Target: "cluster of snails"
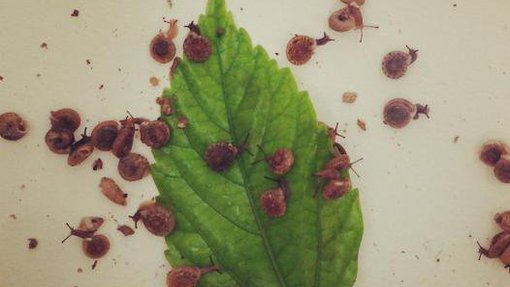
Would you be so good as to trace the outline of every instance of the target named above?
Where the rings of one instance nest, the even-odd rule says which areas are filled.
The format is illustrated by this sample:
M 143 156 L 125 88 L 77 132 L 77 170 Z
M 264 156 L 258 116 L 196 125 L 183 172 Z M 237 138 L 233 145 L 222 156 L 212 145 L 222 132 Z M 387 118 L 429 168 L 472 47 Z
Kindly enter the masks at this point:
M 333 152 L 332 157 L 325 165 L 322 170 L 319 171 L 314 174 L 321 182 L 323 186 L 322 195 L 325 200 L 332 200 L 340 198 L 347 194 L 351 190 L 352 186 L 348 170 L 352 168 L 352 165 L 362 160 L 362 158 L 352 163 L 344 147 L 336 141 L 336 137 L 339 135 L 337 131 L 338 127 L 338 123 L 335 128 L 329 128 L 329 134 L 330 138 L 333 142 Z
M 178 33 L 177 20 L 173 19 L 165 22 L 169 23 L 169 27 L 166 33 L 160 31 L 152 40 L 150 44 L 150 54 L 156 61 L 162 64 L 168 63 L 175 58 L 171 68 L 172 74 L 180 62 L 180 58 L 176 57 L 176 46 L 173 41 Z M 183 50 L 185 57 L 193 62 L 200 63 L 204 62 L 209 58 L 212 53 L 212 47 L 210 41 L 202 35 L 198 26 L 192 22 L 186 26 L 189 30 L 189 32 L 183 43 Z M 217 33 L 220 37 L 222 34 Z
M 480 256 L 479 258 L 480 260 L 482 255 L 488 258 L 498 258 L 505 266 L 505 268 L 510 268 L 510 211 L 504 211 L 506 212 L 496 214 L 494 218 L 496 223 L 503 231 L 495 235 L 492 239 L 489 248 L 485 248 L 478 242 Z
M 348 5 L 347 6 L 332 13 L 328 21 L 331 29 L 337 32 L 345 32 L 358 29 L 361 31 L 360 43 L 362 42 L 363 36 L 363 28 L 366 27 L 378 28 L 378 26 L 366 25 L 365 26 L 360 8 L 366 0 L 340 0 Z M 287 45 L 286 52 L 287 58 L 289 62 L 295 65 L 302 65 L 308 62 L 312 57 L 317 46 L 321 46 L 333 40 L 325 32 L 323 37 L 319 39 L 315 39 L 305 35 L 296 35 L 290 39 Z
M 496 178 L 500 181 L 504 183 L 510 183 L 510 156 L 509 152 L 510 150 L 507 144 L 501 141 L 492 140 L 485 143 L 481 148 L 479 157 L 482 162 L 491 167 L 493 167 L 494 174 Z
M 105 222 L 104 218 L 96 216 L 83 217 L 77 229 L 72 227 L 67 222 L 66 224 L 70 230 L 69 235 L 61 242 L 63 243 L 69 238 L 74 236 L 82 239 L 82 250 L 87 257 L 97 260 L 105 256 L 110 249 L 110 241 L 107 236 L 100 234 L 96 234 L 97 231 Z M 175 219 L 171 211 L 162 207 L 156 203 L 152 202 L 148 202 L 141 205 L 136 213 L 131 217 L 135 223 L 135 227 L 137 227 L 137 222 L 141 220 L 147 230 L 154 235 L 163 237 L 168 235 L 175 229 Z M 134 230 L 127 225 L 121 225 L 116 229 L 125 236 L 134 235 Z M 94 268 L 97 261 L 93 266 Z
M 109 120 L 101 122 L 95 126 L 90 136 L 86 135 L 86 128 L 79 141 L 75 141 L 74 133 L 80 125 L 81 119 L 79 115 L 75 110 L 68 108 L 64 108 L 51 113 L 50 119 L 51 123 L 51 129 L 46 133 L 45 141 L 49 149 L 56 154 L 68 154 L 68 160 L 67 161 L 70 166 L 76 166 L 82 163 L 93 153 L 94 149 L 102 151 L 111 151 L 115 156 L 119 158 L 118 171 L 122 178 L 128 181 L 134 181 L 139 180 L 148 175 L 150 170 L 150 165 L 147 159 L 143 156 L 139 154 L 131 152 L 134 143 L 135 133 L 138 127 L 140 134 L 141 141 L 148 146 L 154 148 L 159 148 L 165 145 L 170 138 L 171 132 L 170 127 L 160 120 L 151 120 L 130 117 L 124 120 L 119 121 Z M 95 161 L 93 167 L 96 169 L 102 167 L 102 161 Z

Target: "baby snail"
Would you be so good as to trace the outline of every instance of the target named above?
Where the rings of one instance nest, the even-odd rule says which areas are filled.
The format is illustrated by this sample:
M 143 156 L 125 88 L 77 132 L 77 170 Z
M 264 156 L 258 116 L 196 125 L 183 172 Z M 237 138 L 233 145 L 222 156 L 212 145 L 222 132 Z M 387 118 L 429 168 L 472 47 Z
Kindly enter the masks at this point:
M 258 163 L 262 161 L 266 161 L 270 168 L 273 173 L 280 176 L 286 174 L 292 167 L 294 163 L 294 157 L 292 151 L 286 148 L 280 148 L 275 151 L 273 155 L 267 155 L 261 146 L 257 145 L 260 150 L 265 156 L 261 159 L 254 161 L 252 164 Z
M 234 160 L 244 151 L 245 151 L 251 154 L 248 148 L 248 135 L 247 135 L 242 145 L 238 146 L 234 145 L 234 144 L 223 141 L 216 142 L 209 145 L 205 152 L 205 161 L 210 169 L 216 172 L 224 172 L 232 165 Z
M 71 147 L 75 140 L 73 132 L 56 131 L 51 129 L 46 133 L 45 140 L 46 144 L 51 151 L 57 154 L 67 154 L 71 152 Z
M 167 274 L 167 287 L 196 287 L 198 284 L 201 277 L 208 273 L 213 272 L 217 272 L 220 270 L 218 266 L 213 266 L 205 268 L 200 268 L 192 266 L 184 266 L 180 267 L 174 268 Z
M 504 142 L 500 141 L 487 141 L 482 147 L 480 151 L 480 155 L 479 156 L 481 161 L 490 166 L 493 167 L 495 166 L 503 155 L 507 155 L 509 152 L 509 148 Z
M 408 52 L 400 51 L 393 51 L 385 55 L 383 59 L 382 65 L 382 69 L 384 73 L 388 78 L 393 79 L 398 79 L 404 76 L 407 72 L 408 66 L 415 62 L 418 56 L 418 50 L 413 49 L 406 45 Z
M 127 204 L 127 199 L 126 201 L 127 195 L 122 190 L 116 183 L 113 179 L 107 177 L 103 177 L 100 182 L 99 188 L 100 187 L 102 193 L 111 201 L 117 204 L 124 206 Z
M 159 106 L 160 104 L 160 109 L 162 114 L 168 116 L 172 114 L 173 112 L 172 106 L 172 102 L 170 98 L 166 97 L 158 97 L 156 100 L 156 102 Z
M 25 136 L 28 131 L 28 126 L 24 120 L 17 114 L 12 112 L 8 112 L 0 115 L 0 137 L 10 141 L 16 141 L 20 139 Z
M 135 228 L 140 219 L 148 231 L 154 235 L 163 237 L 168 235 L 173 232 L 175 227 L 176 223 L 173 213 L 165 208 L 154 202 L 150 202 L 141 205 L 135 214 L 131 217 L 135 223 Z
M 153 38 L 150 44 L 150 53 L 153 58 L 158 62 L 162 64 L 168 63 L 175 57 L 176 53 L 176 47 L 173 40 L 177 35 L 178 31 L 177 20 L 173 19 L 165 22 L 169 24 L 169 29 L 165 34 L 161 31 Z
M 315 173 L 314 175 L 320 178 L 333 179 L 337 179 L 342 176 L 345 171 L 350 168 L 357 174 L 352 167 L 355 164 L 363 160 L 363 157 L 353 162 L 350 161 L 350 157 L 346 154 L 340 154 L 334 156 L 325 166 L 323 170 Z
M 402 98 L 396 98 L 389 101 L 385 106 L 383 112 L 384 123 L 388 125 L 393 128 L 399 129 L 404 127 L 408 125 L 412 119 L 419 119 L 419 114 L 423 114 L 429 119 L 429 109 L 428 105 L 414 104 L 407 100 Z
M 95 235 L 90 238 L 87 238 L 82 241 L 82 249 L 86 256 L 93 259 L 98 259 L 105 256 L 108 252 L 110 248 L 110 243 L 108 238 L 104 235 Z
M 193 22 L 186 26 L 190 30 L 183 44 L 183 50 L 184 54 L 187 58 L 193 62 L 200 63 L 204 62 L 211 56 L 212 52 L 212 47 L 210 41 L 205 37 L 201 35 L 199 27 Z
M 499 227 L 505 231 L 510 232 L 510 211 L 504 211 L 506 212 L 498 213 L 496 214 L 494 218 L 495 222 L 499 225 Z
M 143 156 L 139 154 L 135 153 L 130 153 L 119 160 L 118 167 L 118 171 L 121 177 L 127 181 L 136 181 L 141 179 L 149 175 L 150 169 L 150 165 L 147 159 Z
M 345 136 L 344 136 L 338 132 L 339 123 L 337 122 L 335 126 L 335 128 L 329 127 L 328 128 L 328 134 L 330 139 L 334 142 L 336 141 L 336 137 L 338 136 L 342 138 L 345 138 Z
M 510 233 L 506 231 L 502 231 L 504 232 L 499 233 L 492 238 L 490 247 L 487 249 L 483 247 L 478 243 L 479 247 L 480 259 L 482 255 L 488 258 L 496 258 L 500 256 L 510 244 Z
M 510 156 L 508 155 L 503 155 L 494 167 L 494 173 L 497 179 L 504 183 L 510 183 Z
M 118 122 L 113 120 L 107 120 L 109 121 L 104 121 L 95 126 L 91 134 L 91 140 L 95 148 L 102 151 L 110 151 L 112 148 L 114 142 L 118 135 L 120 130 L 120 126 Z
M 130 153 L 133 146 L 135 130 L 135 119 L 129 118 L 121 122 L 121 127 L 119 132 L 117 136 L 113 142 L 111 148 L 112 153 L 119 158 L 122 158 Z
M 79 115 L 75 110 L 68 108 L 64 108 L 59 110 L 51 112 L 50 119 L 51 125 L 53 130 L 57 131 L 61 131 L 73 133 L 77 130 L 81 123 L 81 119 Z
M 140 124 L 139 128 L 141 137 L 141 141 L 148 146 L 156 149 L 160 148 L 165 145 L 166 145 L 170 138 L 171 129 L 164 121 L 160 120 L 155 120 L 153 121 L 146 121 Z
M 350 179 L 347 177 L 343 179 L 334 179 L 330 180 L 328 184 L 325 187 L 322 194 L 323 194 L 324 199 L 328 200 L 332 200 L 340 198 L 346 194 L 350 191 L 352 186 L 351 183 Z
M 91 238 L 99 228 L 103 225 L 104 221 L 104 219 L 100 217 L 86 217 L 81 220 L 78 230 L 72 227 L 67 223 L 66 222 L 66 226 L 70 229 L 70 234 L 65 238 L 61 241 L 63 243 L 72 236 L 75 236 L 83 239 L 87 238 Z
M 345 32 L 356 29 L 359 29 L 361 33 L 360 38 L 360 42 L 364 41 L 363 40 L 363 29 L 366 27 L 378 29 L 378 26 L 370 25 L 365 25 L 362 14 L 360 8 L 353 5 L 350 2 L 349 5 L 332 13 L 329 19 L 329 27 L 333 30 L 339 32 Z
M 80 140 L 72 144 L 70 148 L 70 151 L 67 162 L 71 166 L 76 166 L 80 164 L 88 158 L 92 154 L 94 147 L 90 139 L 86 134 L 87 129 L 86 128 Z
M 275 218 L 284 216 L 286 212 L 288 199 L 290 195 L 290 188 L 287 181 L 282 177 L 274 179 L 267 177 L 266 178 L 277 182 L 279 187 L 266 190 L 260 197 L 260 202 L 262 208 L 268 216 Z
M 326 44 L 331 41 L 335 39 L 331 39 L 325 32 L 323 37 L 319 39 L 314 39 L 308 36 L 302 35 L 296 35 L 290 39 L 287 45 L 286 52 L 287 58 L 289 62 L 295 65 L 302 65 L 306 63 L 310 60 L 314 53 L 315 48 Z

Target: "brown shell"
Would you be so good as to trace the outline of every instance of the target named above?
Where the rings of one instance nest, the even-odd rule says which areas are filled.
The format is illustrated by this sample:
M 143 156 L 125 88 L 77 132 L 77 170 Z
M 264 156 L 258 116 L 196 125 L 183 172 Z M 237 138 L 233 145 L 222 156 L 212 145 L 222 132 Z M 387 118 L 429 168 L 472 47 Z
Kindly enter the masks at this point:
M 68 157 L 67 162 L 69 166 L 76 166 L 80 164 L 86 160 L 92 153 L 94 149 L 94 147 L 89 137 L 83 136 L 85 137 L 81 140 L 75 143 L 71 146 L 71 150 Z
M 49 130 L 45 136 L 45 140 L 46 144 L 51 151 L 57 154 L 67 154 L 71 152 L 71 147 L 75 140 L 73 133 L 53 130 Z
M 331 29 L 338 32 L 346 32 L 352 30 L 356 28 L 356 20 L 351 13 L 351 11 L 348 6 L 347 6 L 332 13 L 329 18 L 328 22 Z
M 164 122 L 159 120 L 153 121 L 148 121 L 141 123 L 139 128 L 141 137 L 141 141 L 148 146 L 156 149 L 166 145 L 170 138 L 170 134 L 171 130 L 169 126 Z
M 115 140 L 118 135 L 120 130 L 120 126 L 118 122 L 111 120 L 107 120 L 109 121 L 104 121 L 98 124 L 93 130 L 91 134 L 91 140 L 93 144 L 98 150 L 105 151 L 110 151 Z
M 16 141 L 20 139 L 26 135 L 28 131 L 28 126 L 24 120 L 17 114 L 12 112 L 8 112 L 0 115 L 0 137 L 10 141 Z
M 494 173 L 497 179 L 504 183 L 510 183 L 510 156 L 508 155 L 503 155 L 495 166 L 494 169 Z
M 125 206 L 127 203 L 127 194 L 125 194 L 122 190 L 116 183 L 113 179 L 107 177 L 103 177 L 101 180 L 99 187 L 100 187 L 102 193 L 111 201 L 117 204 Z
M 227 170 L 232 164 L 236 157 L 238 153 L 238 148 L 232 144 L 224 142 L 218 142 L 210 145 L 207 149 L 205 155 L 205 160 L 210 169 L 217 172 L 223 172 Z
M 267 159 L 269 165 L 272 171 L 277 175 L 283 175 L 287 173 L 292 167 L 294 163 L 294 158 L 293 153 L 289 150 L 285 148 L 281 148 L 276 150 L 274 154 Z
M 416 106 L 409 101 L 405 99 L 400 98 L 396 98 L 391 100 L 385 105 L 383 114 L 384 118 L 384 123 L 394 128 L 402 128 L 408 125 L 411 120 L 416 114 L 417 111 Z
M 82 249 L 86 256 L 93 259 L 98 259 L 106 255 L 108 252 L 110 248 L 110 243 L 107 237 L 103 235 L 95 235 L 89 239 L 84 239 L 82 243 Z
M 506 155 L 508 154 L 510 149 L 509 148 L 504 142 L 498 141 L 488 141 L 481 148 L 479 157 L 481 161 L 488 165 L 493 167 L 497 164 L 501 157 L 501 156 Z
M 200 269 L 196 267 L 184 266 L 185 267 L 180 267 L 172 269 L 167 275 L 167 287 L 196 287 L 199 281 L 202 274 Z
M 80 230 L 88 232 L 94 232 L 98 230 L 103 224 L 104 222 L 104 218 L 95 216 L 91 216 L 89 217 L 85 217 L 81 219 L 80 224 L 78 228 Z
M 112 153 L 119 158 L 121 158 L 127 155 L 131 152 L 133 146 L 134 138 L 135 131 L 134 126 L 129 125 L 129 126 L 122 127 L 119 132 L 119 133 L 113 142 L 112 147 Z
M 286 195 L 285 197 L 284 191 L 280 188 L 273 188 L 275 189 L 270 189 L 266 191 L 261 195 L 260 200 L 261 206 L 267 215 L 274 218 L 284 216 L 286 212 L 287 208 Z
M 314 53 L 316 46 L 316 40 L 308 36 L 302 35 L 297 35 L 290 39 L 287 45 L 286 52 L 287 58 L 289 62 L 295 65 L 302 65 L 306 63 L 310 60 Z
M 79 115 L 75 110 L 68 108 L 64 108 L 59 110 L 51 112 L 50 121 L 51 121 L 52 129 L 58 131 L 64 131 L 73 133 L 77 130 L 81 123 L 81 119 Z
M 344 179 L 346 180 L 331 180 L 326 186 L 323 191 L 323 197 L 327 200 L 332 200 L 337 199 L 342 197 L 346 194 L 351 190 L 351 183 L 349 179 Z
M 325 166 L 325 169 L 333 169 L 337 170 L 341 172 L 350 167 L 350 157 L 346 154 L 342 154 L 332 158 Z
M 130 153 L 119 160 L 118 169 L 119 173 L 124 180 L 131 181 L 136 181 L 141 179 L 145 177 L 149 174 L 150 170 L 150 165 L 147 159 L 143 156 L 139 154 L 135 153 Z
M 173 232 L 176 224 L 175 219 L 172 212 L 157 204 L 153 203 L 141 207 L 138 212 L 143 223 L 147 230 L 154 235 L 163 237 L 168 235 Z
M 152 40 L 150 44 L 150 53 L 153 59 L 162 64 L 168 63 L 175 57 L 176 53 L 176 47 L 172 40 L 167 38 L 163 33 L 158 33 Z
M 408 66 L 410 65 L 412 60 L 411 56 L 407 53 L 402 51 L 392 51 L 385 56 L 382 63 L 382 69 L 385 75 L 389 78 L 394 79 L 398 79 L 405 75 L 407 71 Z
M 130 226 L 124 225 L 120 225 L 122 226 L 118 226 L 117 230 L 123 234 L 125 236 L 129 236 L 134 234 L 135 232 Z
M 186 57 L 193 62 L 201 63 L 206 61 L 210 57 L 212 53 L 212 47 L 210 41 L 206 38 L 196 33 L 197 32 L 190 31 L 184 42 L 183 46 L 183 50 Z

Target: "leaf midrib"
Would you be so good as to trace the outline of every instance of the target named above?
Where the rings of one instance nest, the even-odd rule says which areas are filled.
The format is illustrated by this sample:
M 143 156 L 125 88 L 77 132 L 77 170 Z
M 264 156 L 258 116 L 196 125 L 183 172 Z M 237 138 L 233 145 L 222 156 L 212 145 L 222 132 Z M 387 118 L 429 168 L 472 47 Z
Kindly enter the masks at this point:
M 259 234 L 263 241 L 264 247 L 271 262 L 271 266 L 279 282 L 279 286 L 285 287 L 287 286 L 280 271 L 275 258 L 274 253 L 267 237 L 266 232 L 262 225 L 262 223 L 257 213 L 254 200 L 249 191 L 247 183 L 247 174 L 244 165 L 238 164 L 240 170 L 243 186 L 250 204 L 250 208 L 259 231 Z M 225 77 L 221 55 L 219 52 L 219 48 L 218 41 L 214 41 L 214 52 L 217 57 L 221 76 L 220 83 L 223 97 L 225 105 L 225 109 L 227 117 L 228 129 L 232 137 L 232 141 L 236 143 L 238 142 L 238 138 L 234 128 L 234 122 L 232 118 L 232 114 L 227 103 L 227 96 L 225 90 L 224 75 Z M 218 26 L 218 16 L 216 13 L 214 16 Z

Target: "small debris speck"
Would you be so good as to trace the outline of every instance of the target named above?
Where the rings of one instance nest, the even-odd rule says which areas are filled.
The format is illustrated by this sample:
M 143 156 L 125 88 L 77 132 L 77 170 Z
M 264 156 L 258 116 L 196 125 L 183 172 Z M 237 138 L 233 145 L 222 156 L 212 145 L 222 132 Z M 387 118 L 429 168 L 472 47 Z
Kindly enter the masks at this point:
M 454 2 L 453 7 L 457 7 L 457 4 L 455 3 Z
M 91 267 L 92 271 L 93 270 L 96 268 L 98 261 L 99 260 L 95 260 L 92 266 Z
M 458 142 L 460 138 L 459 136 L 455 136 L 454 139 L 454 143 L 458 143 Z
M 350 104 L 355 102 L 357 98 L 357 94 L 356 92 L 352 92 L 348 91 L 350 92 L 345 92 L 342 96 L 342 100 L 344 103 L 348 103 Z
M 121 232 L 124 236 L 129 236 L 134 234 L 135 233 L 133 229 L 130 227 L 126 225 L 122 225 L 118 227 L 117 230 Z
M 363 119 L 358 119 L 357 121 L 357 125 L 359 126 L 361 130 L 365 131 L 367 130 L 365 121 L 361 120 Z
M 28 245 L 29 249 L 34 249 L 38 246 L 38 242 L 37 239 L 33 238 L 30 238 L 28 239 L 29 243 Z
M 16 218 L 18 217 L 14 214 L 11 214 L 8 216 L 14 220 L 18 219 Z
M 276 54 L 274 55 L 279 56 L 279 53 L 277 52 L 274 53 Z
M 104 84 L 102 84 L 99 86 L 99 90 L 102 90 L 104 88 Z
M 86 64 L 89 65 L 91 64 L 91 60 L 90 59 L 86 59 Z
M 42 74 L 38 73 L 37 72 L 36 77 L 40 78 L 42 76 L 40 75 Z
M 74 9 L 71 15 L 73 17 L 78 17 L 79 15 L 79 10 L 75 9 Z
M 436 262 L 440 262 L 440 259 L 438 258 L 437 257 Z
M 46 42 L 42 42 L 44 43 L 41 43 L 40 47 L 43 49 L 46 49 L 47 51 L 48 47 L 48 44 Z
M 160 81 L 157 77 L 152 76 L 151 78 L 150 76 L 150 84 L 155 87 L 159 85 Z
M 101 170 L 103 167 L 103 160 L 102 162 L 101 158 L 99 158 L 95 160 L 92 166 L 92 168 L 94 171 Z
M 3 76 L 0 76 L 0 81 L 1 81 L 5 78 Z
M 77 271 L 78 273 L 82 273 L 83 271 L 83 269 L 82 268 L 78 268 Z
M 25 184 L 21 184 L 20 189 L 23 189 L 27 186 Z

